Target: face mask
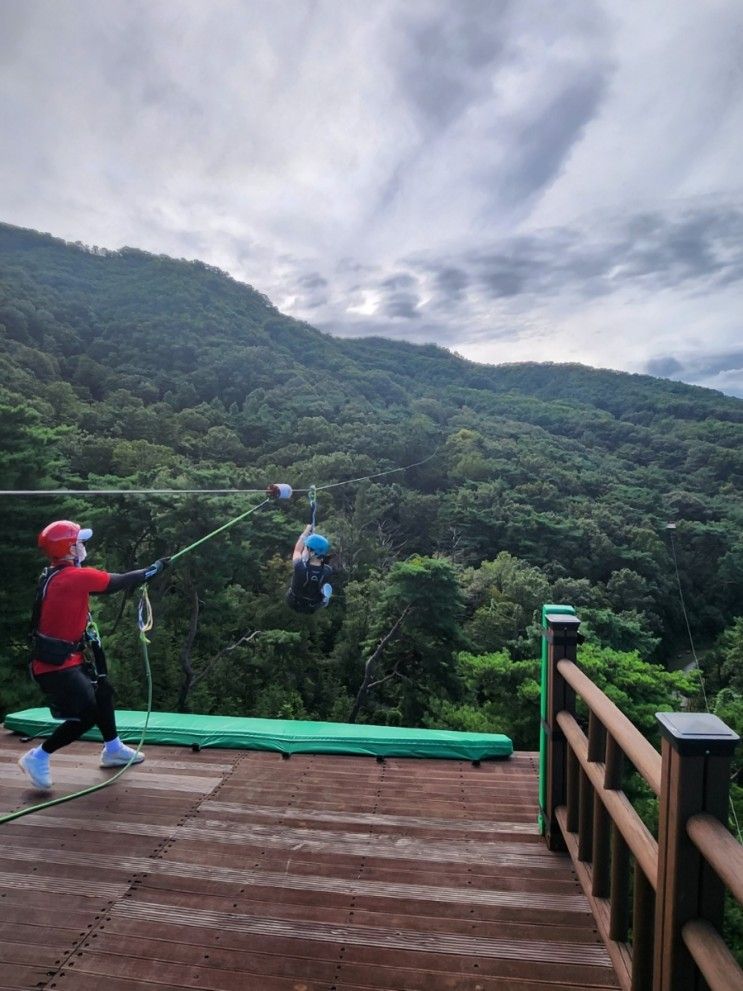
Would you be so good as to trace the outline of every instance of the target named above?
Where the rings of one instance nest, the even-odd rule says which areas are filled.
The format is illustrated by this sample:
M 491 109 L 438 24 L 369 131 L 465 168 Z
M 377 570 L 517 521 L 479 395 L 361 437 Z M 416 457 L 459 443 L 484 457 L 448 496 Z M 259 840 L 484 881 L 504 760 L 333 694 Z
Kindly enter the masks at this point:
M 78 541 L 73 547 L 73 556 L 77 565 L 81 565 L 85 561 L 87 554 L 84 543 Z

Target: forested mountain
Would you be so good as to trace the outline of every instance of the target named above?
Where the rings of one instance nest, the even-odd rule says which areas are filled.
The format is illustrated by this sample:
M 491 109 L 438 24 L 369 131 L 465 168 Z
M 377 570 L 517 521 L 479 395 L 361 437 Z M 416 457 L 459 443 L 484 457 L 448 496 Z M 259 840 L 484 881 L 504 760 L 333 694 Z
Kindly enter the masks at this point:
M 518 746 L 534 746 L 538 727 L 535 611 L 546 600 L 576 605 L 592 645 L 584 654 L 598 679 L 649 728 L 654 707 L 695 687 L 663 666 L 689 645 L 670 542 L 673 532 L 690 627 L 708 663 L 709 690 L 733 721 L 740 711 L 743 596 L 743 401 L 683 384 L 571 365 L 478 366 L 443 349 L 380 339 L 340 340 L 280 314 L 263 295 L 209 266 L 126 249 L 111 252 L 68 243 L 34 232 L 0 225 L 0 397 L 3 425 L 0 477 L 2 489 L 258 487 L 281 480 L 300 488 L 343 481 L 435 456 L 416 469 L 321 492 L 321 525 L 339 554 L 332 607 L 307 620 L 284 606 L 291 548 L 306 518 L 306 502 L 270 506 L 182 559 L 151 590 L 157 623 L 152 650 L 157 708 L 346 720 L 361 684 L 364 661 L 394 627 L 371 680 L 379 682 L 360 702 L 358 719 L 509 731 Z M 39 528 L 54 518 L 71 517 L 95 528 L 90 562 L 117 572 L 176 551 L 260 500 L 260 496 L 152 496 L 77 498 L 3 496 L 2 710 L 38 700 L 23 673 L 27 616 L 41 560 L 34 546 Z M 122 705 L 142 706 L 141 679 L 131 606 L 102 599 L 95 605 L 114 665 Z

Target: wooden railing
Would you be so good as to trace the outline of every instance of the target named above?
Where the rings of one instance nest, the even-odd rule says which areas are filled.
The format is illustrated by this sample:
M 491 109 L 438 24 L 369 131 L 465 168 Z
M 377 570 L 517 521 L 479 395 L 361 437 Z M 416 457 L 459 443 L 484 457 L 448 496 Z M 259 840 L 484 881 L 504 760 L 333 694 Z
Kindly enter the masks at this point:
M 634 725 L 576 665 L 580 620 L 572 614 L 546 615 L 548 650 L 545 719 L 545 792 L 542 816 L 548 848 L 569 852 L 615 966 L 621 987 L 632 991 L 743 991 L 743 973 L 721 937 L 725 888 L 743 905 L 743 848 L 727 830 L 730 761 L 739 737 L 714 715 L 685 713 L 657 713 L 662 735 L 662 753 L 658 753 Z M 625 761 L 633 766 L 659 800 L 658 839 L 648 830 L 623 790 Z M 587 735 L 576 718 L 576 696 L 588 707 Z

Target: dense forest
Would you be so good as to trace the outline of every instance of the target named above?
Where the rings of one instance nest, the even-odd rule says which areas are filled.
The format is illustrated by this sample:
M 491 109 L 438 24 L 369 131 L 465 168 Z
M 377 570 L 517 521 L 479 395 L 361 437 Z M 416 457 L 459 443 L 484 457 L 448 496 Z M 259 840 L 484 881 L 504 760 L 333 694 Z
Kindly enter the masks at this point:
M 151 648 L 157 709 L 506 731 L 518 748 L 534 748 L 538 737 L 538 610 L 546 600 L 575 605 L 587 637 L 581 663 L 649 734 L 656 709 L 702 704 L 698 675 L 677 673 L 690 659 L 689 629 L 703 662 L 710 704 L 739 731 L 743 728 L 743 401 L 679 383 L 570 365 L 479 366 L 437 346 L 416 346 L 384 339 L 340 340 L 283 315 L 263 295 L 208 266 L 127 249 L 111 252 L 0 224 L 0 401 L 3 424 L 0 489 L 260 488 L 280 480 L 299 488 L 341 482 L 430 458 L 414 469 L 320 491 L 320 529 L 332 540 L 338 570 L 331 607 L 310 618 L 295 615 L 284 605 L 292 546 L 308 515 L 306 498 L 266 507 L 180 560 L 150 587 L 156 622 Z M 255 495 L 121 495 L 105 497 L 1 497 L 5 576 L 1 600 L 0 712 L 41 702 L 25 671 L 28 613 L 40 565 L 35 535 L 52 518 L 72 518 L 95 529 L 88 563 L 119 572 L 175 552 L 261 500 Z M 132 604 L 119 596 L 94 602 L 123 707 L 143 706 L 143 682 Z

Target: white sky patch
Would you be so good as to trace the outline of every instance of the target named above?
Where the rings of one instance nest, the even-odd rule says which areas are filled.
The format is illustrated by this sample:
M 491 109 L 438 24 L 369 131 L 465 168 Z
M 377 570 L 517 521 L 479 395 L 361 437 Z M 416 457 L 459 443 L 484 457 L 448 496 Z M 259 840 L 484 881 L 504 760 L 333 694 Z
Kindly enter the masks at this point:
M 330 332 L 438 342 L 479 361 L 570 360 L 628 370 L 667 369 L 667 374 L 743 395 L 743 373 L 738 351 L 743 297 L 741 139 L 743 132 L 743 7 L 738 0 L 659 0 L 621 5 L 611 0 L 475 0 L 453 5 L 450 0 L 291 0 L 178 0 L 74 0 L 4 0 L 0 5 L 0 220 L 111 248 L 127 245 L 215 264 L 267 294 L 278 307 Z
M 631 372 L 645 372 L 648 360 L 673 359 L 679 362 L 687 381 L 743 396 L 743 340 L 738 322 L 734 318 L 721 325 L 719 314 L 709 313 L 706 297 L 675 299 L 672 294 L 660 290 L 653 299 L 623 297 L 608 311 L 600 299 L 572 308 L 563 313 L 533 309 L 522 315 L 494 314 L 494 324 L 509 322 L 513 329 L 513 336 L 504 341 L 486 334 L 476 340 L 460 342 L 456 348 L 465 358 L 486 363 L 517 361 L 579 362 L 597 367 L 619 368 Z M 707 369 L 710 359 L 728 353 L 731 368 L 718 370 Z M 676 329 L 684 320 L 694 329 L 680 337 Z M 738 295 L 737 291 L 726 300 L 732 314 Z M 709 345 L 712 331 L 718 343 L 713 351 Z M 650 347 L 640 348 L 642 340 L 648 341 Z
M 363 316 L 372 316 L 377 312 L 380 300 L 380 296 L 372 292 L 363 292 L 361 295 L 361 301 L 346 307 L 346 311 L 351 314 L 357 314 Z
M 564 172 L 545 192 L 542 202 L 529 220 L 535 225 L 552 225 L 595 213 L 599 217 L 629 208 L 636 211 L 691 197 L 743 192 L 743 181 L 731 164 L 740 156 L 743 127 L 743 61 L 740 54 L 743 35 L 743 5 L 725 0 L 711 0 L 703 4 L 660 0 L 633 6 L 631 13 L 614 6 L 610 55 L 616 64 L 605 102 L 575 148 Z

